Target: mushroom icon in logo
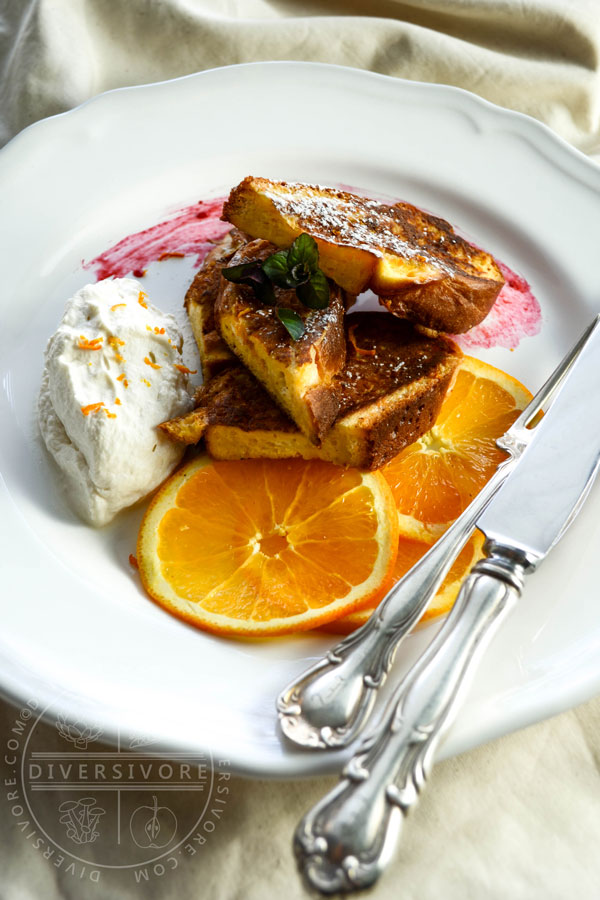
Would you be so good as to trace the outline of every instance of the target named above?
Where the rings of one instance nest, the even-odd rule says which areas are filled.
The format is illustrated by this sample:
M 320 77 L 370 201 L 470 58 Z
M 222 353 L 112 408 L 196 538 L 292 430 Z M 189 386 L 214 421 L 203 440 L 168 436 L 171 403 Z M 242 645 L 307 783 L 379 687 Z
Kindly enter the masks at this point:
M 58 821 L 66 826 L 67 837 L 77 844 L 91 843 L 97 839 L 99 835 L 97 828 L 99 818 L 107 812 L 102 808 L 96 805 L 96 799 L 92 797 L 86 797 L 79 800 L 68 800 L 60 804 L 59 811 L 63 814 Z

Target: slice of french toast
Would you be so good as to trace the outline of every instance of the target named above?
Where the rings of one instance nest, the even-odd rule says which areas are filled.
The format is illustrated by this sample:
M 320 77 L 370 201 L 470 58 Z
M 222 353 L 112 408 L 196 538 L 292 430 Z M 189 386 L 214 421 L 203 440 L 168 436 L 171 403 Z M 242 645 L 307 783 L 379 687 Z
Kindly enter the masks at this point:
M 288 416 L 284 413 L 250 371 L 238 361 L 234 359 L 230 366 L 221 370 L 207 383 L 201 386 L 196 393 L 194 409 L 188 413 L 162 423 L 158 427 L 174 441 L 190 445 L 198 443 L 206 434 L 210 427 L 216 425 L 243 429 L 251 422 L 253 428 L 265 431 L 294 433 L 302 442 L 317 453 L 319 449 L 306 438 Z
M 282 248 L 287 248 L 301 232 L 306 232 L 317 241 L 321 270 L 350 294 L 358 294 L 369 288 L 375 292 L 384 306 L 394 314 L 436 331 L 462 333 L 485 319 L 505 281 L 493 257 L 456 234 L 450 224 L 407 203 L 389 205 L 344 191 L 315 185 L 271 181 L 263 178 L 246 177 L 231 193 L 224 207 L 223 218 L 254 237 L 263 238 Z
M 338 414 L 339 402 L 332 385 L 333 376 L 343 368 L 346 354 L 343 322 L 345 309 L 343 291 L 335 285 L 331 286 L 329 304 L 325 309 L 308 309 L 298 299 L 294 290 L 274 287 L 276 305 L 263 305 L 250 286 L 230 282 L 221 277 L 215 305 L 215 319 L 219 332 L 229 347 L 248 368 L 308 438 L 318 444 L 324 437 Z M 276 251 L 274 245 L 262 240 L 255 240 L 241 247 L 230 260 L 231 267 L 255 261 L 263 261 Z M 278 307 L 292 309 L 302 320 L 305 332 L 296 341 L 292 338 L 278 317 Z
M 432 427 L 461 356 L 459 349 L 447 339 L 426 337 L 405 322 L 384 312 L 350 314 L 346 319 L 347 357 L 345 368 L 333 379 L 341 412 L 319 447 L 312 443 L 282 412 L 247 369 L 239 364 L 220 373 L 199 392 L 196 411 L 160 426 L 174 439 L 193 444 L 204 435 L 209 453 L 218 459 L 263 458 L 320 458 L 337 464 L 372 469 L 378 468 Z
M 208 382 L 216 373 L 234 362 L 235 357 L 217 331 L 214 313 L 215 300 L 221 279 L 221 269 L 227 265 L 237 250 L 248 242 L 251 238 L 234 228 L 217 243 L 205 258 L 186 294 L 184 304 L 188 314 L 193 332 L 199 351 L 204 382 Z

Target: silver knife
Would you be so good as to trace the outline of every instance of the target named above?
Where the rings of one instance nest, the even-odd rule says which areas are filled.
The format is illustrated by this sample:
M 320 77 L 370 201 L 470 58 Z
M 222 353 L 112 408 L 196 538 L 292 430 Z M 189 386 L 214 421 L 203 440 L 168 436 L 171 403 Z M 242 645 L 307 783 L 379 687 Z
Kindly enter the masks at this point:
M 405 577 L 393 587 L 364 626 L 340 642 L 325 656 L 288 685 L 278 698 L 277 704 L 282 731 L 289 739 L 302 746 L 312 748 L 336 748 L 348 745 L 362 729 L 373 708 L 376 697 L 387 676 L 400 643 L 420 617 L 442 582 L 454 559 L 473 530 L 479 517 L 495 493 L 517 466 L 521 457 L 536 435 L 540 411 L 548 412 L 560 386 L 597 326 L 596 320 L 589 327 L 522 413 L 498 443 L 509 455 L 482 490 L 457 520 Z
M 562 381 L 549 411 L 540 421 L 518 465 L 477 519 L 477 527 L 484 532 L 486 557 L 473 567 L 445 624 L 387 703 L 380 726 L 366 738 L 344 771 L 341 782 L 302 820 L 295 834 L 295 851 L 308 884 L 324 893 L 362 889 L 374 883 L 389 859 L 404 817 L 419 798 L 441 737 L 453 720 L 478 663 L 493 634 L 521 594 L 525 574 L 535 570 L 575 518 L 589 492 L 600 464 L 600 323 L 595 320 L 578 358 Z

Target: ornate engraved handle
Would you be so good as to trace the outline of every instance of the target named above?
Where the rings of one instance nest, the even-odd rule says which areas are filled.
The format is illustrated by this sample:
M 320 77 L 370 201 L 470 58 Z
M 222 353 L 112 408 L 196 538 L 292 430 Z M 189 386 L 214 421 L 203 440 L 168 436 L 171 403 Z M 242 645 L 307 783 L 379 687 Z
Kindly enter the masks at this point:
M 387 705 L 381 726 L 364 740 L 357 753 L 346 767 L 340 783 L 303 818 L 295 833 L 294 846 L 299 865 L 308 884 L 325 894 L 364 889 L 375 882 L 389 859 L 399 833 L 403 817 L 417 801 L 430 769 L 442 732 L 453 719 L 465 690 L 489 641 L 502 619 L 520 596 L 526 563 L 511 557 L 510 552 L 493 546 L 491 558 L 478 562 L 461 590 L 457 601 L 445 625 L 399 687 Z
M 439 587 L 457 554 L 474 528 L 476 520 L 513 467 L 515 460 L 512 456 L 499 466 L 492 478 L 470 505 L 443 536 L 400 582 L 394 586 L 365 625 L 337 645 L 321 660 L 288 686 L 280 695 L 277 702 L 281 728 L 286 736 L 301 746 L 313 748 L 333 748 L 346 746 L 356 737 L 371 712 L 378 690 L 384 682 L 391 667 L 399 643 L 418 620 Z

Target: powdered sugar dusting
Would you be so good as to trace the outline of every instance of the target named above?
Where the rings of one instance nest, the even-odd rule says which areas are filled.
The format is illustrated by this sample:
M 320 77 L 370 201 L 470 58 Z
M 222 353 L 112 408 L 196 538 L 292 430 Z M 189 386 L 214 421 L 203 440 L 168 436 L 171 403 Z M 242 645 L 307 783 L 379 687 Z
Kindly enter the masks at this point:
M 195 257 L 195 265 L 200 266 L 213 243 L 223 237 L 232 226 L 220 220 L 224 197 L 183 207 L 172 217 L 140 232 L 127 236 L 94 259 L 84 264 L 85 268 L 94 269 L 98 280 L 110 277 L 122 277 L 132 274 L 136 277 L 142 277 L 147 266 L 172 254 Z M 541 309 L 526 280 L 502 263 L 497 261 L 506 282 L 489 314 L 481 324 L 468 332 L 454 337 L 455 341 L 464 349 L 502 347 L 512 349 L 518 347 L 521 339 L 539 334 L 541 326 Z M 305 207 L 294 188 L 307 187 L 288 184 L 290 201 L 298 204 L 297 215 L 315 214 L 331 216 L 330 228 L 349 242 L 357 241 L 356 229 L 360 223 L 347 219 L 345 213 L 345 191 L 337 192 L 340 208 L 316 211 L 311 201 Z M 373 250 L 368 219 L 381 205 L 380 201 L 366 199 L 363 206 L 364 246 Z M 315 192 L 322 189 L 312 185 Z M 335 189 L 328 188 L 334 196 Z M 273 200 L 280 199 L 274 193 Z
M 85 268 L 94 269 L 98 280 L 110 277 L 122 277 L 132 273 L 138 278 L 143 276 L 147 266 L 171 255 L 194 256 L 196 267 L 200 265 L 211 248 L 213 242 L 219 240 L 231 229 L 231 225 L 220 220 L 224 198 L 197 203 L 179 210 L 174 216 L 147 229 L 127 236 L 94 259 L 83 264 Z
M 542 319 L 540 306 L 526 280 L 500 261 L 496 260 L 501 270 L 506 282 L 499 294 L 490 312 L 483 322 L 466 333 L 454 336 L 454 340 L 465 350 L 478 348 L 487 349 L 498 347 L 513 349 L 517 348 L 524 337 L 532 337 L 540 332 Z
M 479 264 L 469 258 L 473 248 L 448 223 L 403 201 L 397 201 L 390 204 L 339 189 L 298 183 L 275 182 L 273 188 L 261 183 L 261 191 L 284 217 L 295 219 L 298 227 L 327 242 L 342 246 L 357 247 L 379 257 L 390 255 L 400 258 L 407 275 L 412 274 L 417 279 L 422 278 L 439 277 L 440 271 L 454 277 L 458 268 L 477 274 Z
M 264 194 L 271 200 L 276 208 L 285 215 L 297 218 L 299 225 L 314 233 L 317 222 L 319 231 L 325 239 L 334 239 L 337 244 L 360 247 L 380 257 L 385 250 L 409 259 L 422 251 L 395 233 L 394 223 L 388 214 L 390 209 L 376 201 L 362 198 L 357 202 L 356 196 L 333 188 L 295 183 L 277 183 L 277 191 L 264 190 Z M 388 225 L 387 233 L 382 227 L 382 221 Z

